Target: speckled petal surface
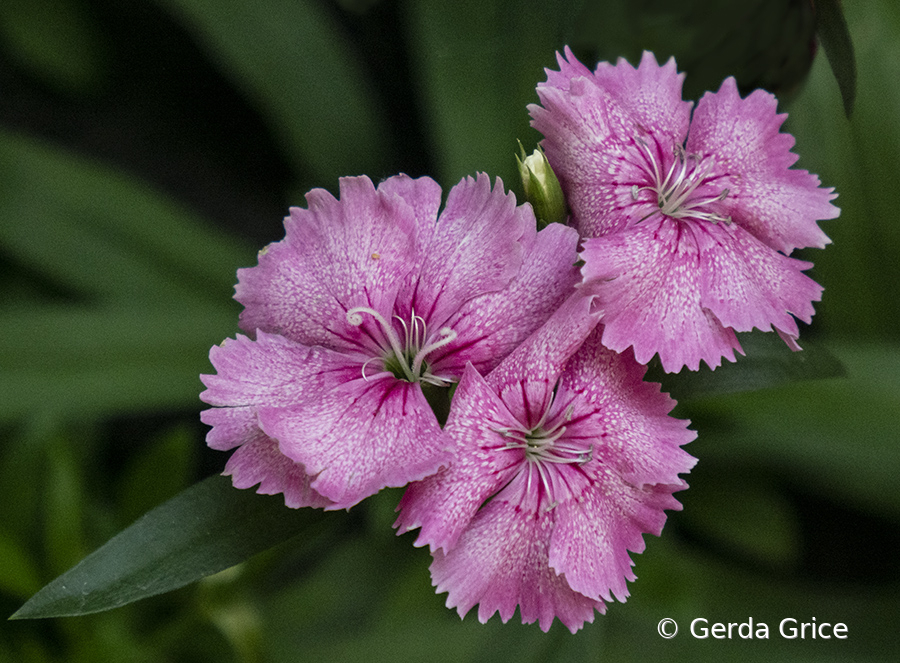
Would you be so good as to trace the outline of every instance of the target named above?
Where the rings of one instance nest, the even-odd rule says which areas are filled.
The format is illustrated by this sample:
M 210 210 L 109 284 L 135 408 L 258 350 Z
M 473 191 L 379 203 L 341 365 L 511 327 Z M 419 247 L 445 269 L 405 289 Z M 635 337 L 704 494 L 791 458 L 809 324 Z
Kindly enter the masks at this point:
M 279 336 L 260 331 L 255 341 L 240 335 L 210 349 L 210 359 L 218 374 L 200 376 L 207 388 L 200 396 L 201 400 L 212 405 L 232 407 L 251 405 L 284 406 L 296 405 L 309 398 L 316 398 L 321 389 L 340 384 L 360 376 L 360 361 L 320 347 L 308 347 Z
M 705 94 L 694 112 L 686 148 L 689 153 L 713 154 L 717 162 L 716 171 L 727 175 L 729 195 L 725 202 L 735 222 L 774 249 L 789 254 L 796 248 L 805 247 L 823 248 L 830 241 L 815 222 L 838 217 L 840 210 L 829 202 L 836 197 L 831 188 L 822 188 L 818 178 L 804 170 L 790 169 L 798 157 L 791 150 L 795 142 L 792 135 L 779 132 L 787 114 L 777 114 L 777 102 L 773 95 L 759 89 L 741 100 L 734 78 L 727 78 L 718 92 Z
M 734 350 L 741 350 L 733 330 L 726 328 L 702 305 L 700 283 L 703 268 L 698 237 L 706 231 L 662 217 L 658 217 L 624 232 L 586 240 L 582 254 L 585 265 L 581 271 L 585 279 L 598 289 L 597 306 L 603 310 L 603 344 L 619 353 L 632 346 L 638 363 L 646 364 L 657 352 L 666 372 L 676 372 L 684 366 L 697 371 L 701 359 L 713 368 L 719 366 L 722 356 L 734 362 Z
M 485 294 L 466 303 L 445 323 L 459 334 L 458 340 L 435 354 L 432 361 L 435 371 L 439 373 L 461 374 L 466 362 L 470 362 L 484 375 L 490 371 L 554 313 L 557 309 L 575 290 L 575 286 L 581 279 L 576 265 L 578 235 L 574 229 L 558 224 L 552 224 L 535 234 L 533 225 L 523 238 L 524 257 L 521 269 L 507 289 Z
M 248 488 L 260 484 L 256 492 L 263 494 L 283 494 L 286 506 L 293 508 L 309 507 L 318 508 L 327 508 L 332 502 L 311 488 L 311 479 L 302 464 L 297 463 L 288 458 L 280 452 L 277 442 L 257 430 L 257 434 L 239 447 L 228 460 L 223 474 L 232 477 L 233 485 L 240 489 Z
M 802 272 L 813 264 L 788 257 L 769 248 L 744 229 L 735 224 L 729 227 L 717 226 L 707 229 L 706 242 L 701 248 L 700 288 L 702 305 L 713 313 L 722 325 L 741 331 L 750 331 L 753 327 L 769 332 L 774 327 L 796 340 L 799 332 L 793 315 L 807 323 L 811 321 L 814 311 L 812 302 L 820 300 L 823 288 Z
M 619 355 L 601 346 L 599 328 L 586 341 L 569 362 L 557 388 L 557 400 L 572 404 L 572 417 L 566 433 L 566 439 L 594 440 L 592 460 L 580 467 L 586 476 L 585 488 L 557 506 L 558 514 L 549 552 L 551 567 L 565 575 L 572 589 L 594 598 L 625 600 L 628 595 L 626 580 L 634 580 L 628 551 L 641 552 L 644 548 L 643 533 L 659 535 L 666 519 L 664 509 L 680 510 L 680 505 L 670 493 L 687 487 L 678 475 L 690 471 L 697 461 L 680 447 L 696 438 L 696 433 L 686 428 L 688 422 L 667 416 L 676 403 L 660 391 L 659 385 L 641 381 L 646 369 L 625 355 Z
M 602 346 L 593 289 L 586 287 L 573 293 L 551 318 L 484 378 L 469 364 L 455 395 L 445 431 L 454 444 L 449 466 L 406 489 L 397 523 L 400 532 L 421 527 L 417 544 L 432 546 L 432 578 L 439 592 L 448 591 L 447 607 L 456 607 L 463 616 L 478 603 L 481 622 L 498 612 L 504 622 L 519 608 L 524 623 L 535 621 L 546 631 L 556 616 L 574 633 L 614 596 L 622 601 L 628 594 L 627 581 L 634 579 L 629 552 L 642 552 L 644 533 L 659 534 L 665 521 L 665 509 L 681 508 L 671 494 L 687 486 L 678 474 L 690 471 L 696 461 L 680 447 L 696 437 L 684 421 L 667 416 L 675 403 L 655 385 L 641 381 L 647 368 L 635 362 L 630 353 L 618 354 Z
M 406 490 L 398 508 L 400 514 L 395 525 L 400 533 L 422 527 L 414 544 L 418 546 L 429 545 L 432 552 L 440 548 L 451 549 L 485 500 L 505 485 L 517 469 L 515 456 L 501 451 L 507 440 L 493 430 L 516 423 L 497 394 L 485 382 L 483 377 L 469 364 L 457 388 L 453 406 L 444 431 L 453 441 L 453 449 L 463 451 L 455 454 L 449 465 L 434 475 L 413 483 Z
M 548 631 L 554 619 L 558 618 L 573 633 L 594 619 L 594 611 L 605 612 L 605 604 L 573 591 L 564 578 L 552 570 L 547 562 L 550 533 L 554 524 L 554 512 L 539 512 L 500 500 L 493 500 L 479 512 L 454 549 L 448 553 L 436 552 L 431 568 L 433 581 L 439 593 L 448 592 L 447 607 L 456 608 L 462 617 L 478 603 L 478 619 L 483 623 L 498 611 L 502 621 L 507 622 L 519 607 L 523 623 L 537 622 L 543 631 Z
M 439 327 L 467 301 L 485 293 L 501 290 L 507 286 L 519 270 L 522 263 L 523 251 L 520 240 L 529 227 L 534 227 L 534 216 L 529 206 L 516 206 L 515 196 L 504 191 L 502 182 L 498 179 L 493 189 L 488 176 L 482 173 L 475 178 L 465 178 L 450 190 L 445 207 L 438 219 L 432 235 L 424 251 L 422 266 L 415 279 L 404 288 L 400 304 L 403 311 L 414 310 L 434 327 Z
M 653 55 L 645 51 L 637 68 L 621 59 L 614 65 L 602 61 L 592 73 L 567 50 L 558 58 L 559 71 L 547 71 L 547 81 L 537 86 L 541 104 L 529 107 L 533 126 L 544 134 L 542 146 L 567 195 L 572 224 L 583 237 L 584 280 L 598 286 L 605 330 L 604 345 L 620 352 L 632 346 L 637 361 L 645 363 L 658 353 L 666 372 L 699 368 L 701 361 L 714 368 L 741 349 L 734 332 L 756 328 L 776 331 L 794 351 L 799 330 L 792 316 L 809 321 L 822 289 L 801 273 L 809 265 L 784 258 L 798 247 L 824 247 L 829 241 L 816 222 L 838 217 L 833 189 L 821 187 L 817 176 L 795 168 L 794 138 L 780 129 L 787 115 L 779 114 L 774 96 L 760 89 L 742 99 L 733 78 L 726 79 L 718 91 L 705 94 L 694 110 L 680 97 L 684 75 L 678 73 L 673 59 L 660 67 Z
M 567 48 L 564 57 L 558 55 L 559 71 L 547 70 L 548 80 L 538 85 L 537 90 L 542 105 L 531 105 L 532 126 L 545 136 L 541 144 L 563 188 L 573 215 L 572 221 L 582 236 L 592 237 L 623 229 L 638 219 L 631 195 L 631 185 L 641 182 L 644 175 L 636 162 L 634 140 L 683 142 L 687 135 L 691 104 L 682 100 L 681 89 L 684 75 L 677 73 L 673 59 L 660 67 L 652 54 L 645 52 L 637 69 L 622 59 L 615 65 L 600 63 L 593 74 L 577 60 Z
M 335 503 L 329 509 L 346 509 L 383 488 L 401 486 L 434 473 L 447 459 L 450 445 L 426 401 L 419 385 L 386 377 L 369 381 L 361 378 L 321 393 L 318 398 L 298 407 L 259 407 L 258 412 L 261 429 L 269 436 L 277 440 L 282 453 L 297 462 L 302 463 L 314 478 L 312 488 Z
M 245 307 L 240 319 L 241 327 L 252 335 L 257 328 L 307 345 L 320 345 L 338 350 L 356 349 L 357 343 L 347 338 L 346 310 L 356 306 L 367 306 L 389 315 L 402 282 L 416 266 L 417 215 L 432 205 L 433 193 L 429 190 L 422 195 L 427 200 L 414 207 L 394 192 L 377 191 L 367 177 L 341 178 L 339 201 L 326 191 L 317 188 L 307 194 L 307 209 L 293 208 L 285 221 L 286 239 L 270 245 L 260 253 L 258 266 L 239 270 L 235 298 Z

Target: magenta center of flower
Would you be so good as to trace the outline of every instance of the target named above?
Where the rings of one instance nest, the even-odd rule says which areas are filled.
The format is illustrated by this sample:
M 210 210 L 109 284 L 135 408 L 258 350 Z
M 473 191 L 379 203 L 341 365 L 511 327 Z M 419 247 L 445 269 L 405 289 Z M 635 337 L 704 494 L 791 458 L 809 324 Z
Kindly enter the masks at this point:
M 548 423 L 547 419 L 552 406 L 552 399 L 537 425 L 530 428 L 522 425 L 492 429 L 508 439 L 502 450 L 522 450 L 529 491 L 533 480 L 539 481 L 548 504 L 547 509 L 553 509 L 561 500 L 560 491 L 566 489 L 565 482 L 560 482 L 554 466 L 567 465 L 583 465 L 593 458 L 593 445 L 566 437 L 567 425 L 572 419 L 573 409 L 571 405 L 554 422 Z
M 380 362 L 383 371 L 392 373 L 396 378 L 415 383 L 422 382 L 439 386 L 447 386 L 452 382 L 451 378 L 433 374 L 426 359 L 429 354 L 447 345 L 457 338 L 457 333 L 449 327 L 442 327 L 435 336 L 429 337 L 426 321 L 413 311 L 408 322 L 398 315 L 392 316 L 402 330 L 402 338 L 397 329 L 375 310 L 368 307 L 356 307 L 347 311 L 346 318 L 351 325 L 359 327 L 364 321 L 363 313 L 369 316 L 378 324 L 382 337 L 379 342 L 382 352 L 364 363 L 362 369 L 363 377 L 367 379 L 366 370 L 369 363 Z
M 716 223 L 723 222 L 730 225 L 732 219 L 718 210 L 719 203 L 728 197 L 729 189 L 716 189 L 714 181 L 716 177 L 713 173 L 714 162 L 710 159 L 704 159 L 695 154 L 687 154 L 681 145 L 674 146 L 672 162 L 667 169 L 657 150 L 651 149 L 645 141 L 639 138 L 636 142 L 640 149 L 641 161 L 640 166 L 648 176 L 648 182 L 642 186 L 634 184 L 631 189 L 632 199 L 637 202 L 642 200 L 641 191 L 649 191 L 655 198 L 656 208 L 644 216 L 641 221 L 658 213 L 673 219 L 690 218 Z

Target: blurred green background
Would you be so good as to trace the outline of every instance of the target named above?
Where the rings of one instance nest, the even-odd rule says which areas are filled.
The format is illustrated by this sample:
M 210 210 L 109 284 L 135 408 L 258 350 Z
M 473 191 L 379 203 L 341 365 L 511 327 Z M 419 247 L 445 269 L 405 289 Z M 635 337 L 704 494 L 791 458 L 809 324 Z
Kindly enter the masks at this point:
M 447 190 L 465 175 L 487 170 L 518 192 L 514 158 L 517 138 L 530 150 L 538 139 L 525 110 L 556 51 L 569 43 L 584 60 L 637 58 L 644 47 L 677 59 L 692 99 L 734 74 L 745 93 L 762 85 L 778 94 L 804 167 L 838 190 L 842 216 L 823 226 L 835 243 L 826 250 L 804 252 L 826 293 L 800 343 L 840 358 L 847 377 L 683 399 L 675 414 L 691 418 L 701 437 L 688 448 L 699 460 L 677 512 L 637 560 L 632 596 L 574 636 L 557 623 L 546 636 L 537 627 L 459 619 L 430 588 L 429 555 L 390 529 L 399 491 L 386 491 L 346 513 L 311 512 L 301 535 L 235 568 L 183 589 L 102 614 L 4 623 L 0 629 L 0 661 L 449 661 L 808 660 L 897 660 L 900 655 L 900 297 L 900 225 L 894 198 L 900 157 L 900 9 L 892 0 L 846 1 L 843 8 L 856 49 L 858 76 L 856 108 L 848 121 L 833 70 L 814 40 L 816 25 L 810 0 L 577 1 L 441 0 L 3 0 L 0 9 L 0 503 L 0 608 L 9 616 L 39 589 L 152 507 L 223 467 L 227 456 L 204 448 L 198 373 L 210 372 L 208 348 L 236 332 L 239 306 L 230 300 L 237 267 L 255 265 L 257 248 L 283 237 L 282 217 L 313 186 L 335 191 L 341 175 L 431 175 Z M 713 622 L 767 622 L 771 640 L 694 640 L 687 625 L 698 616 Z M 847 640 L 783 640 L 776 625 L 784 618 L 847 623 Z M 655 626 L 664 616 L 676 619 L 682 630 L 673 640 L 660 639 Z

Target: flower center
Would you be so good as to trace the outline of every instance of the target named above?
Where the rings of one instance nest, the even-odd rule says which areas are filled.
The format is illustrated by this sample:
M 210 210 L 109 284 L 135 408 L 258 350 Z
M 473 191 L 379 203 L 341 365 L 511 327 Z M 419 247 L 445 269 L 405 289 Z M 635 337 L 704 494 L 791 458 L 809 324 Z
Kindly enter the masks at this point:
M 638 201 L 641 191 L 647 190 L 656 195 L 656 208 L 640 220 L 642 221 L 657 213 L 676 219 L 691 218 L 717 223 L 722 222 L 729 225 L 732 218 L 716 211 L 717 204 L 729 196 L 729 189 L 725 188 L 715 195 L 710 195 L 711 182 L 716 178 L 710 176 L 714 164 L 712 160 L 705 161 L 695 154 L 687 154 L 681 145 L 675 145 L 673 161 L 664 175 L 663 166 L 657 154 L 640 138 L 636 139 L 644 162 L 642 166 L 650 179 L 650 183 L 644 186 L 633 185 L 631 189 L 632 200 Z
M 593 459 L 593 445 L 589 444 L 585 445 L 564 437 L 567 430 L 567 423 L 572 419 L 574 407 L 570 405 L 565 411 L 562 417 L 549 426 L 546 422 L 553 403 L 552 399 L 536 426 L 528 429 L 524 425 L 492 429 L 508 440 L 502 450 L 522 449 L 524 453 L 529 490 L 534 474 L 539 479 L 548 503 L 547 511 L 553 508 L 560 502 L 557 495 L 563 489 L 555 475 L 555 470 L 551 469 L 554 465 L 584 465 Z
M 363 314 L 371 316 L 379 326 L 383 335 L 382 348 L 384 353 L 365 362 L 362 367 L 363 378 L 367 379 L 366 368 L 370 362 L 381 360 L 383 371 L 391 372 L 396 378 L 410 382 L 423 382 L 439 386 L 447 386 L 452 382 L 451 378 L 432 374 L 426 361 L 428 355 L 438 349 L 447 345 L 457 338 L 457 333 L 448 327 L 444 327 L 439 330 L 436 338 L 429 338 L 425 320 L 413 311 L 408 322 L 399 316 L 393 316 L 403 330 L 402 339 L 393 325 L 374 309 L 367 307 L 356 307 L 347 311 L 346 318 L 349 324 L 359 327 L 364 321 Z

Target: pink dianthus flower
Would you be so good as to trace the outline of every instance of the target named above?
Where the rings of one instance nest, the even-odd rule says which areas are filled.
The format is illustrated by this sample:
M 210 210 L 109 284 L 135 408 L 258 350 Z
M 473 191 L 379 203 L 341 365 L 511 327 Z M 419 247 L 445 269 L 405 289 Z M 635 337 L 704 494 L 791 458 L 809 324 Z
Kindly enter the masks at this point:
M 596 314 L 590 312 L 591 297 L 577 292 L 547 322 L 485 378 L 470 364 L 459 383 L 445 431 L 455 444 L 449 466 L 409 487 L 402 498 L 397 526 L 400 532 L 421 528 L 415 545 L 429 545 L 434 559 L 430 571 L 438 592 L 448 592 L 447 604 L 463 616 L 478 603 L 479 621 L 486 622 L 497 610 L 505 623 L 518 607 L 524 623 L 537 621 L 545 632 L 556 617 L 573 632 L 605 610 L 605 602 L 629 596 L 626 581 L 635 579 L 628 551 L 642 552 L 644 533 L 660 534 L 666 518 L 664 509 L 681 509 L 671 493 L 687 487 L 678 474 L 690 471 L 696 461 L 679 447 L 696 437 L 684 421 L 667 416 L 675 403 L 654 384 L 642 382 L 645 369 L 627 353 L 617 354 L 601 346 Z
M 239 270 L 235 298 L 245 306 L 240 322 L 246 333 L 213 348 L 209 357 L 218 374 L 201 376 L 207 388 L 200 397 L 215 408 L 202 412 L 202 420 L 213 427 L 206 439 L 211 448 L 234 451 L 225 469 L 239 488 L 260 484 L 259 493 L 284 493 L 286 505 L 346 509 L 387 486 L 401 486 L 435 472 L 448 458 L 449 441 L 423 394 L 423 385 L 447 386 L 458 380 L 468 362 L 488 372 L 552 313 L 579 280 L 574 266 L 577 233 L 559 224 L 537 233 L 531 206 L 516 206 L 513 195 L 505 193 L 499 180 L 493 190 L 487 175 L 465 179 L 451 190 L 440 216 L 441 188 L 432 179 L 397 175 L 375 187 L 367 177 L 341 178 L 339 200 L 320 188 L 307 194 L 308 209 L 293 208 L 285 221 L 286 237 L 261 251 L 257 267 Z
M 574 224 L 583 238 L 583 280 L 599 283 L 598 304 L 603 310 L 603 345 L 618 352 L 632 346 L 637 360 L 646 364 L 657 352 L 665 371 L 698 370 L 701 359 L 713 368 L 741 349 L 735 331 L 776 330 L 792 349 L 799 350 L 796 317 L 808 323 L 823 289 L 803 273 L 812 264 L 788 257 L 795 248 L 824 247 L 828 240 L 815 221 L 838 217 L 832 188 L 821 188 L 817 176 L 794 168 L 793 137 L 778 130 L 787 115 L 778 114 L 774 96 L 759 89 L 742 100 L 733 77 L 725 80 L 718 92 L 705 94 L 692 114 L 692 103 L 681 100 L 682 74 L 677 74 L 674 58 L 660 67 L 651 53 L 645 52 L 637 69 L 622 59 L 615 66 L 602 61 L 592 73 L 567 50 L 558 60 L 560 71 L 548 71 L 548 80 L 536 87 L 542 105 L 531 105 L 532 125 L 545 135 L 541 145 L 565 192 Z

